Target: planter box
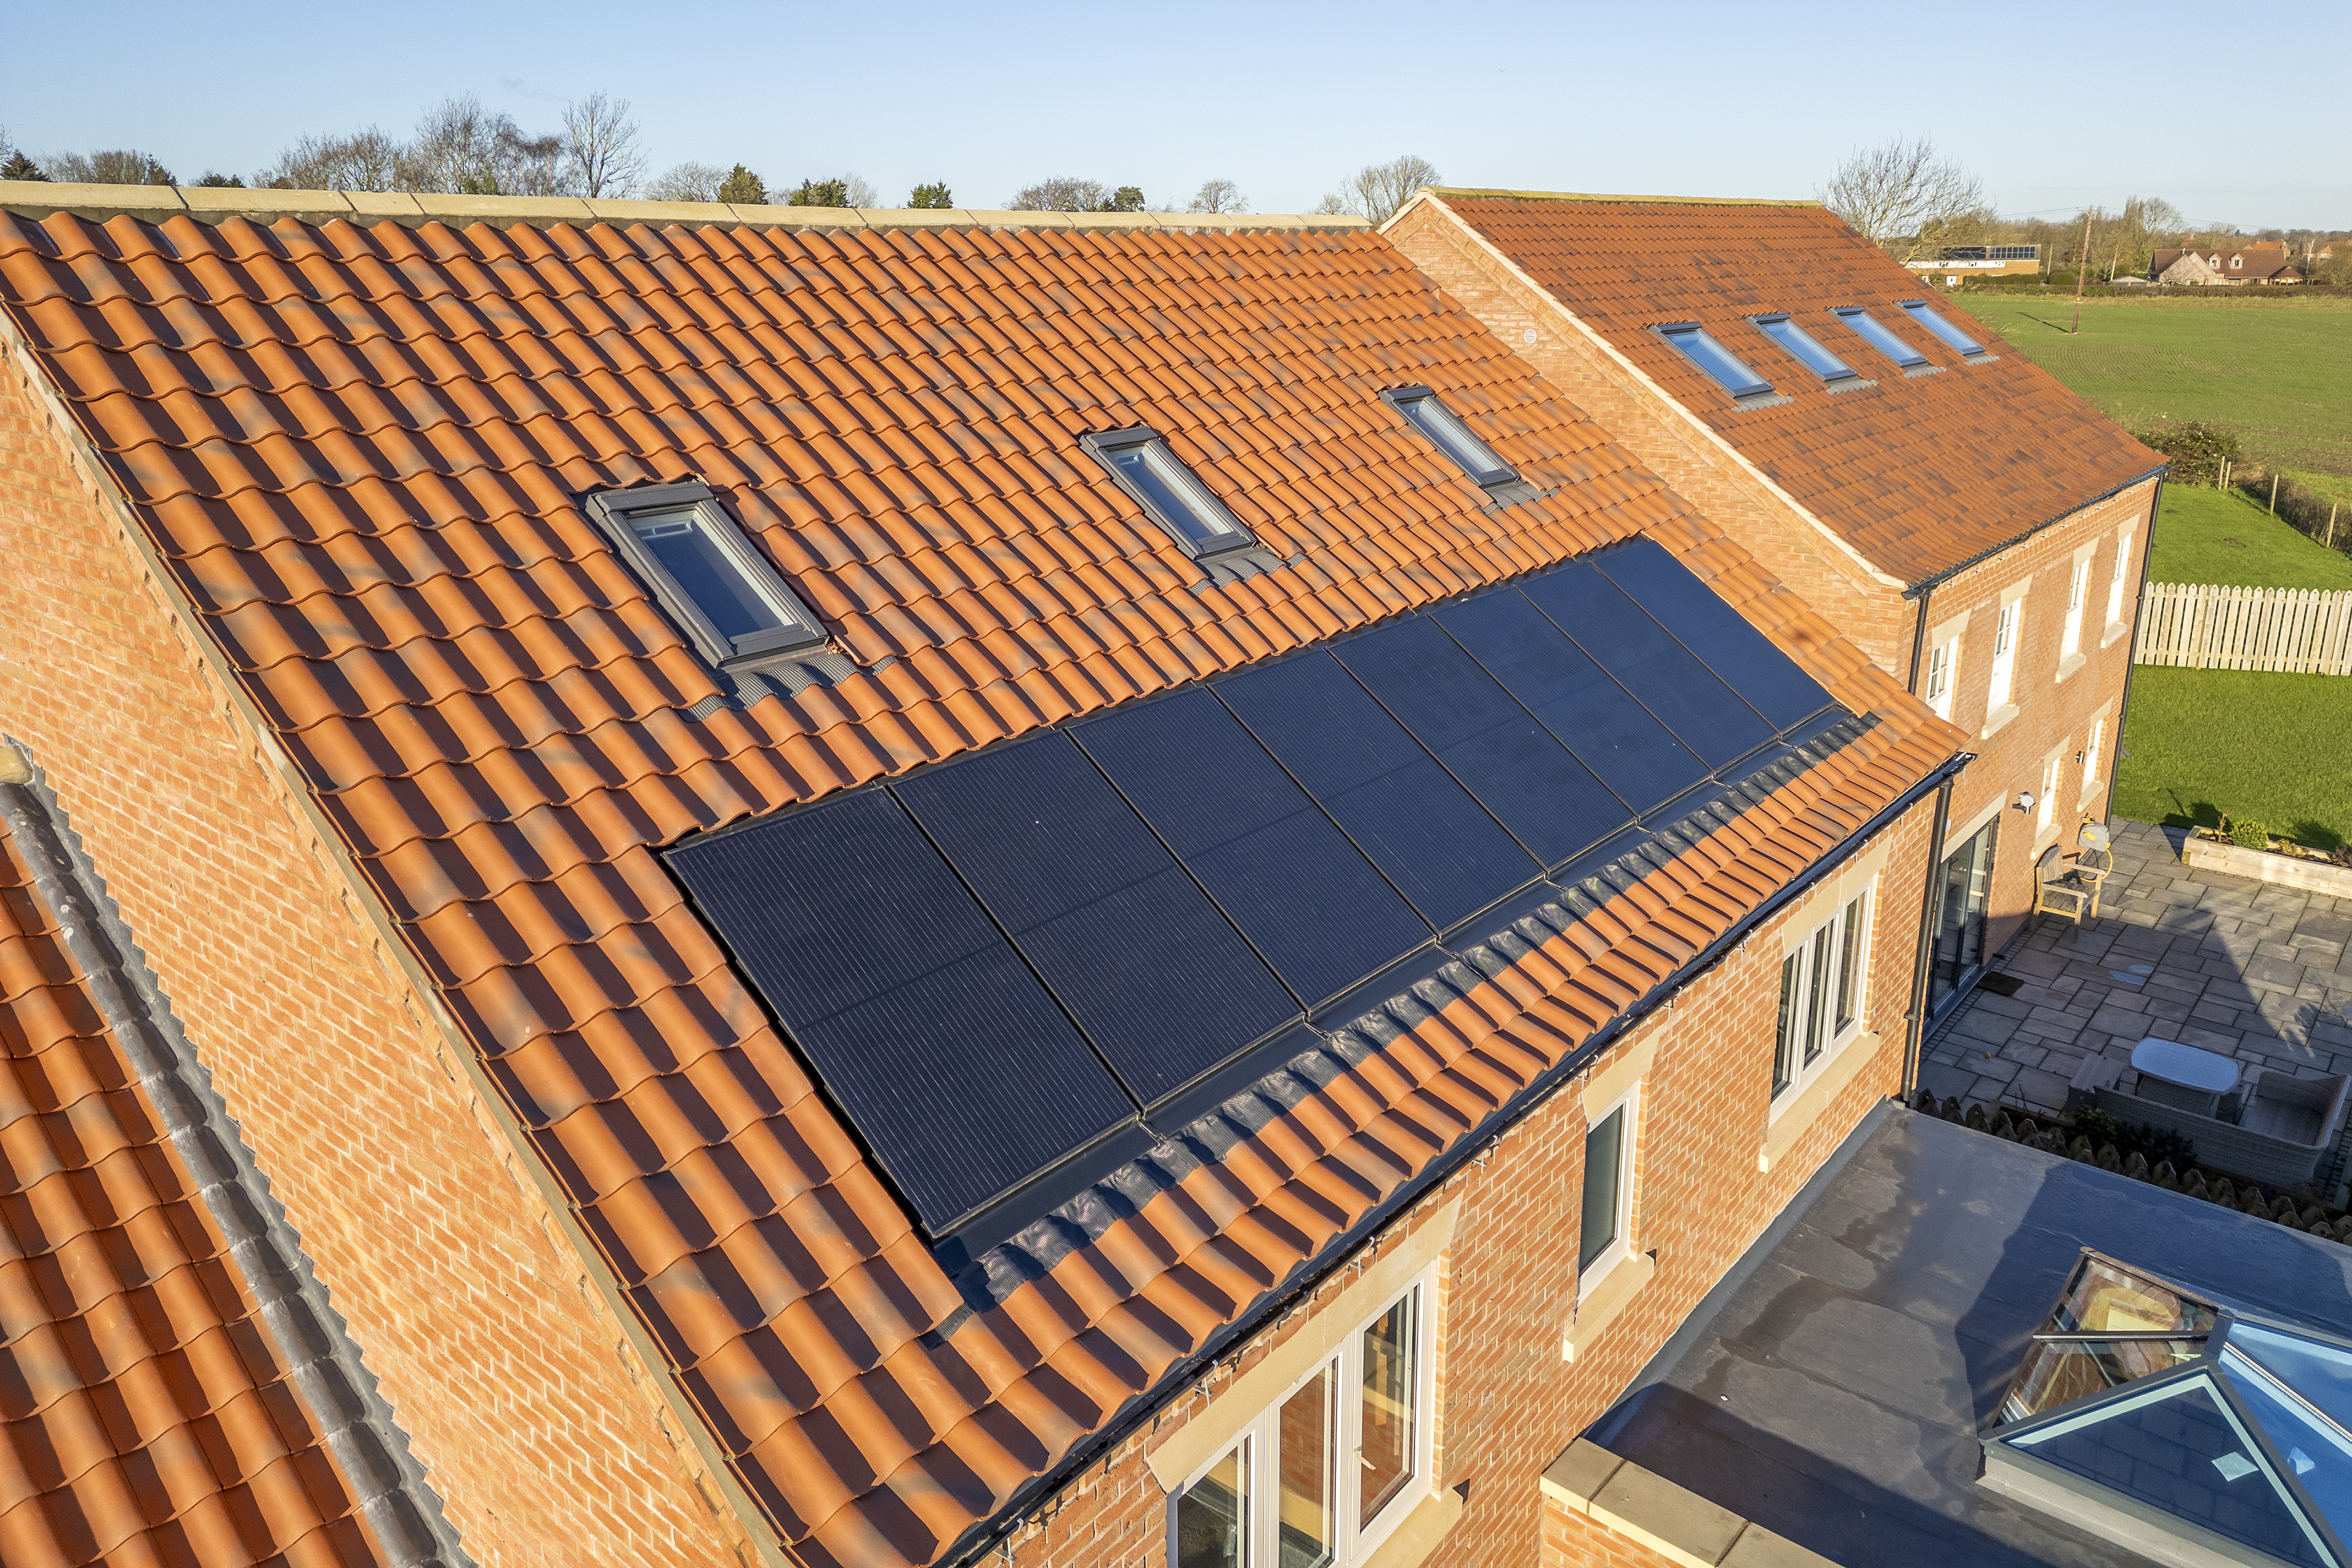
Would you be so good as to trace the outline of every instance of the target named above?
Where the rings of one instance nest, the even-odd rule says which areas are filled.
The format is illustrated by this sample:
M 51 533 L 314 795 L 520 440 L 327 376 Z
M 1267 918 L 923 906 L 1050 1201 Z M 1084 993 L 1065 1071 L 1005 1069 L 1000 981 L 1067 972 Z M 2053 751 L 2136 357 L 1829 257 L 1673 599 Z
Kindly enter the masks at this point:
M 2184 863 L 2193 868 L 2216 870 L 2342 898 L 2352 898 L 2352 868 L 2265 850 L 2250 849 L 2226 841 L 2200 837 L 2187 839 L 2180 855 Z

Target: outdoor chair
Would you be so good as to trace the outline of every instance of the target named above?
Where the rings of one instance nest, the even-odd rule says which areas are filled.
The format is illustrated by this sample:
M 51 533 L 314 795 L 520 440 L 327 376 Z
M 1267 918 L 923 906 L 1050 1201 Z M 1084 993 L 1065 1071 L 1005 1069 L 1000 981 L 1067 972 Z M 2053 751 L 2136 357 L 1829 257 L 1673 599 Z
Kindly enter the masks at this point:
M 2104 826 L 2085 821 L 2078 835 L 2079 848 L 2074 864 L 2062 872 L 2055 868 L 2063 862 L 2055 847 L 2046 853 L 2037 869 L 2037 889 L 2033 913 L 2036 925 L 2042 912 L 2058 913 L 2074 921 L 2078 928 L 2087 920 L 2097 919 L 2100 887 L 2114 867 L 2109 835 Z

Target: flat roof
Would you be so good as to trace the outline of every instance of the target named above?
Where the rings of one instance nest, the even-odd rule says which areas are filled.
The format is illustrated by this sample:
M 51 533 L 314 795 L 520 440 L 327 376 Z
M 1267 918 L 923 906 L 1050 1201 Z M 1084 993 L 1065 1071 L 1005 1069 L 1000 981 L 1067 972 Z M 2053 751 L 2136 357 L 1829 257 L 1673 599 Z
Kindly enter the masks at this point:
M 2112 1564 L 2130 1558 L 2116 1545 L 1979 1486 L 1979 1432 L 2085 1245 L 2239 1307 L 2352 1334 L 2352 1249 L 2274 1224 L 1887 1104 L 1872 1113 L 1588 1436 L 1612 1451 L 1843 1564 L 1937 1563 L 1942 1568 Z

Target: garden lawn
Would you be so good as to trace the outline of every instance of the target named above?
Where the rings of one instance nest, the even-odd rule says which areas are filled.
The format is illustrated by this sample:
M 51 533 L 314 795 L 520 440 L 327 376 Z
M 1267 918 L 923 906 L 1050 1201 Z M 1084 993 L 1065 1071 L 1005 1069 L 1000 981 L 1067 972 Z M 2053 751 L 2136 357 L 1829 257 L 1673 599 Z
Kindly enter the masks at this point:
M 2273 833 L 2326 849 L 2352 838 L 2352 677 L 2135 667 L 2124 747 L 2131 754 L 2117 761 L 2111 815 L 2172 826 L 2215 826 L 2222 814 L 2238 822 L 2260 820 Z
M 2210 489 L 2171 485 L 2166 489 L 2147 572 L 2148 581 L 2352 591 L 2352 557 L 2320 545 L 2240 494 Z M 2352 532 L 2352 518 L 2346 519 L 2346 529 Z
M 2231 289 L 2227 300 L 2162 298 L 2088 300 L 2083 305 L 2081 335 L 2068 334 L 2074 302 L 2048 297 L 2004 298 L 1991 290 L 1966 292 L 1954 300 L 2110 417 L 2134 430 L 2188 421 L 2212 423 L 2240 433 L 2247 459 L 2326 474 L 2352 475 L 2352 300 L 2322 297 L 2248 299 L 2248 290 Z

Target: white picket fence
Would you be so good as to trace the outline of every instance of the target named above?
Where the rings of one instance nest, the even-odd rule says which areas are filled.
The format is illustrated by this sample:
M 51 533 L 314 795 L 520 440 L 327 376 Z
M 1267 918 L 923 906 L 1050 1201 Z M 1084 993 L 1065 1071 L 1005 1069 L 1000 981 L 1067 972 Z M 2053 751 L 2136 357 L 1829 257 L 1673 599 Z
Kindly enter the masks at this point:
M 2140 664 L 2352 676 L 2352 592 L 2242 587 L 2214 584 L 2151 583 L 2145 585 L 2134 659 Z

